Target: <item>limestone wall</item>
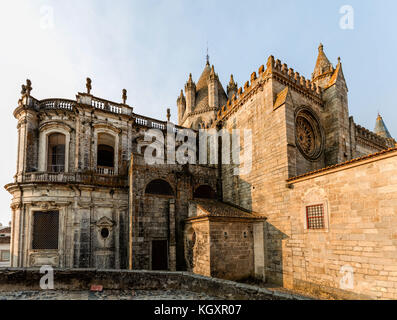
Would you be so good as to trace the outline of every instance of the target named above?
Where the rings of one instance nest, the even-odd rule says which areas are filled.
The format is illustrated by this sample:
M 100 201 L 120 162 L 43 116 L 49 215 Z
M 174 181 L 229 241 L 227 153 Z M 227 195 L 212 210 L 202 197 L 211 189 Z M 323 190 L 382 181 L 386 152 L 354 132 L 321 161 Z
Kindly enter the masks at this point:
M 341 289 L 348 293 L 354 293 L 373 298 L 397 299 L 397 152 L 393 151 L 367 160 L 363 160 L 292 182 L 292 188 L 289 192 L 288 212 L 290 216 L 291 230 L 288 236 L 287 247 L 291 249 L 292 272 L 294 285 L 309 291 L 321 291 L 334 292 L 341 297 Z M 305 208 L 308 204 L 324 204 L 326 219 L 326 228 L 322 230 L 309 230 L 305 228 Z
M 233 280 L 239 280 L 254 277 L 254 253 L 253 230 L 253 225 L 251 222 L 245 223 L 241 221 L 222 222 L 214 221 L 210 223 L 210 236 L 211 242 L 210 246 L 211 254 L 211 276 L 218 278 Z

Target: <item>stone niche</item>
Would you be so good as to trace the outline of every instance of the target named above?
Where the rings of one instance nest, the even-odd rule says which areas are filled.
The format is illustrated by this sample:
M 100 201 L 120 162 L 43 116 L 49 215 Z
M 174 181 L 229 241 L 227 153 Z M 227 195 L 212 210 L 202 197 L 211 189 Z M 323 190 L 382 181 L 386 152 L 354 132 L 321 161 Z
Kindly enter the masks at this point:
M 213 200 L 191 201 L 189 205 L 189 216 L 185 221 L 184 239 L 185 245 L 185 258 L 188 271 L 207 276 L 231 280 L 241 280 L 251 278 L 265 279 L 265 239 L 264 226 L 265 218 L 231 205 Z
M 110 268 L 114 266 L 115 262 L 115 239 L 116 237 L 115 222 L 111 219 L 103 215 L 96 223 L 94 229 L 94 249 L 95 265 L 100 268 Z

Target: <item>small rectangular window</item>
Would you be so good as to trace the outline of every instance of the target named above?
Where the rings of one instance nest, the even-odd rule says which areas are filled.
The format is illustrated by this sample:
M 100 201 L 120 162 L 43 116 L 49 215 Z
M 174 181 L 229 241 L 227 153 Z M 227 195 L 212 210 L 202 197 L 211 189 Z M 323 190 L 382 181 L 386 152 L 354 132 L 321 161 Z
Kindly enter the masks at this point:
M 306 207 L 307 229 L 323 229 L 325 228 L 324 217 L 324 208 L 322 204 L 318 205 L 314 205 Z
M 5 250 L 3 250 L 2 252 L 1 250 L 0 261 L 5 262 L 10 261 L 10 252 Z
M 59 218 L 59 211 L 50 211 L 46 212 L 33 212 L 33 238 L 32 249 L 58 249 Z

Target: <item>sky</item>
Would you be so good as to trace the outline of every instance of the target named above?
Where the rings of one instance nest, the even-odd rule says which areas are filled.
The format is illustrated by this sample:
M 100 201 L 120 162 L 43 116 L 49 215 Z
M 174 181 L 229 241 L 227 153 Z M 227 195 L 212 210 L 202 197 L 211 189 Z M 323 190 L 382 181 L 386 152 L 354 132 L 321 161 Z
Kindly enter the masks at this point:
M 20 0 L 2 0 L 0 6 L 0 99 L 0 127 L 2 156 L 0 160 L 0 187 L 12 181 L 16 170 L 17 144 L 17 122 L 12 113 L 17 106 L 22 85 L 28 77 L 32 82 L 32 96 L 38 99 L 51 98 L 75 99 L 77 92 L 85 92 L 85 77 L 92 78 L 92 94 L 112 101 L 121 102 L 122 88 L 128 91 L 128 103 L 136 113 L 165 120 L 167 107 L 171 107 L 172 121 L 177 122 L 176 100 L 191 72 L 196 82 L 205 65 L 207 42 L 210 59 L 225 89 L 231 73 L 240 86 L 272 55 L 307 78 L 311 78 L 320 42 L 324 44 L 324 51 L 335 66 L 338 56 L 342 59 L 343 69 L 349 90 L 349 111 L 357 123 L 373 131 L 377 114 L 381 113 L 392 136 L 397 138 L 397 111 L 395 69 L 397 18 L 397 0 L 366 1 L 274 0 L 243 1 L 227 0 L 156 0 L 135 1 L 109 0 L 60 1 Z M 4 225 L 11 221 L 10 196 L 5 189 L 0 188 L 0 222 Z M 354 14 L 352 29 L 340 28 L 344 15 L 339 9 L 350 4 Z

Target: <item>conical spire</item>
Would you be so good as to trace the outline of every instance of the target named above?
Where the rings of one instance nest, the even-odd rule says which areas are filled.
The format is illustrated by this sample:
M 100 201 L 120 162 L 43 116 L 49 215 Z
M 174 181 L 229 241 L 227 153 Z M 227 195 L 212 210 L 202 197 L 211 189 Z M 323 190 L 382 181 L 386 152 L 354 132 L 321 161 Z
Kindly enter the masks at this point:
M 324 52 L 324 48 L 323 44 L 320 43 L 318 50 L 318 55 L 315 68 L 312 77 L 313 80 L 322 75 L 334 71 L 334 69 Z
M 227 92 L 229 100 L 230 98 L 231 100 L 232 96 L 237 94 L 237 82 L 234 81 L 234 79 L 233 74 L 231 74 L 229 83 L 227 87 Z
M 380 114 L 378 112 L 378 116 L 376 120 L 376 123 L 374 131 L 376 134 L 385 138 L 392 138 Z

